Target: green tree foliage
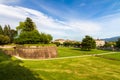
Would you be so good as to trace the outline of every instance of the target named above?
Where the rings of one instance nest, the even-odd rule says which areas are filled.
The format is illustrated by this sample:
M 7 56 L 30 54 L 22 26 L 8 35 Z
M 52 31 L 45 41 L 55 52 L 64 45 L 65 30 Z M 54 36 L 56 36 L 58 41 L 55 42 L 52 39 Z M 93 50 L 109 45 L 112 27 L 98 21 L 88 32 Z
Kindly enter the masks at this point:
M 0 26 L 0 34 L 4 35 L 3 34 L 3 30 L 1 24 Z
M 105 42 L 104 48 L 105 47 L 111 47 L 116 45 L 116 43 L 114 42 Z
M 0 28 L 1 41 L 2 44 L 11 43 L 13 42 L 14 38 L 17 34 L 17 30 L 16 32 L 13 28 L 12 30 L 9 25 L 5 25 L 3 30 L 1 25 Z M 8 40 L 8 38 L 9 38 L 9 39 Z
M 9 36 L 10 32 L 8 31 L 10 31 L 10 27 L 9 27 L 6 25 L 5 24 L 4 30 L 4 34 L 5 36 Z
M 20 25 L 16 27 L 16 29 L 22 31 L 20 32 L 26 31 L 24 32 L 29 31 L 31 31 L 36 29 L 36 25 L 35 24 L 32 20 L 31 18 L 27 17 L 25 21 L 24 22 L 20 22 L 19 24 Z
M 23 29 L 25 25 L 25 23 L 23 22 L 19 22 L 19 26 L 16 27 L 17 31 L 20 31 L 20 33 Z
M 118 38 L 118 40 L 116 42 L 116 47 L 120 48 L 120 38 Z
M 72 46 L 74 44 L 71 42 L 67 41 L 63 43 L 63 46 L 68 47 Z
M 14 37 L 17 36 L 17 31 L 13 29 L 12 30 L 11 28 L 9 37 L 10 39 L 11 44 L 14 40 Z
M 54 42 L 54 43 L 57 47 L 61 45 L 60 42 Z
M 25 21 L 24 22 L 20 22 L 18 27 L 16 28 L 19 32 L 20 30 L 20 33 L 18 37 L 18 38 L 15 39 L 15 43 L 22 44 L 34 44 L 41 43 L 46 44 L 50 43 L 51 39 L 52 41 L 52 36 L 49 34 L 41 33 L 40 34 L 36 28 L 35 23 L 32 21 L 33 20 L 27 17 Z
M 32 20 L 31 18 L 27 17 L 24 23 L 24 26 L 23 31 L 31 31 L 36 29 L 36 25 L 35 24 Z
M 80 44 L 82 43 L 75 41 L 77 42 L 73 42 L 73 46 L 76 47 L 80 47 Z
M 39 39 L 40 41 L 39 37 L 40 35 L 38 31 L 37 30 L 33 30 L 33 31 L 26 32 L 22 32 L 19 36 L 20 37 L 15 39 L 15 43 L 26 44 L 32 44 L 39 43 Z
M 81 46 L 82 44 L 82 50 L 90 50 L 96 48 L 96 44 L 94 39 L 93 38 L 89 36 L 85 36 L 85 37 L 82 41 Z
M 0 35 L 0 45 L 3 44 L 8 44 L 10 42 L 10 38 L 8 36 Z
M 50 34 L 40 33 L 40 43 L 47 44 L 48 43 L 53 39 L 51 35 Z
M 6 37 L 7 35 L 10 39 L 10 43 L 12 43 L 14 41 L 14 37 L 17 35 L 17 31 L 13 29 L 11 29 L 10 25 L 5 25 L 4 30 L 4 32 L 3 32 Z

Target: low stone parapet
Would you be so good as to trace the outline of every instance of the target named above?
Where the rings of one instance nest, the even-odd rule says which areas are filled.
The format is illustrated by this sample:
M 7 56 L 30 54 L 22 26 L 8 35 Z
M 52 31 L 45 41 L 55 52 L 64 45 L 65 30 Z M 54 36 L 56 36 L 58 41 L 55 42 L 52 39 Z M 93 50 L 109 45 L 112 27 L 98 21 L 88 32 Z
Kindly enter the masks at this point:
M 4 50 L 5 53 L 9 55 L 14 56 L 14 55 L 17 56 L 28 59 L 40 59 L 53 58 L 57 57 L 57 47 L 55 46 L 18 46 L 13 48 L 15 49 L 11 51 L 12 50 Z

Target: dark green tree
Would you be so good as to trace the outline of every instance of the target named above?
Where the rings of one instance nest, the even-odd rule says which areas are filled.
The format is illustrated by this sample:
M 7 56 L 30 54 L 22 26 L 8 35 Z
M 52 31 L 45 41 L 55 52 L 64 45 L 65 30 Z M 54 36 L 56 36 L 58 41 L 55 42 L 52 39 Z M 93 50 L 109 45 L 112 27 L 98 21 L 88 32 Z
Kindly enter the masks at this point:
M 68 47 L 72 46 L 74 44 L 71 42 L 67 41 L 63 43 L 63 46 Z
M 0 34 L 4 35 L 3 34 L 3 30 L 1 24 L 0 26 Z
M 80 47 L 81 43 L 76 41 L 77 42 L 73 42 L 73 46 L 76 47 Z
M 82 44 L 82 50 L 88 50 L 88 51 L 92 49 L 95 49 L 96 48 L 96 44 L 94 39 L 93 38 L 89 36 L 85 36 L 85 37 L 82 41 L 81 46 Z
M 120 48 L 120 38 L 118 38 L 118 40 L 116 42 L 116 47 Z
M 10 38 L 10 42 L 11 44 L 14 40 L 14 38 L 17 34 L 17 31 L 13 29 L 11 29 L 10 25 L 5 25 L 3 33 L 4 33 L 4 35 L 9 37 Z
M 36 25 L 35 24 L 32 20 L 31 18 L 27 17 L 25 21 L 24 22 L 20 22 L 19 24 L 20 25 L 16 27 L 17 30 L 21 32 L 26 31 L 31 31 L 36 29 Z
M 26 32 L 22 32 L 19 36 L 20 37 L 16 39 L 15 42 L 15 43 L 26 44 L 36 44 L 40 42 L 39 35 L 40 37 L 40 35 L 37 30 L 33 30 L 33 31 Z
M 54 43 L 57 47 L 61 45 L 60 42 L 54 42 Z
M 9 27 L 6 25 L 5 24 L 4 30 L 4 34 L 5 36 L 9 36 Z
M 17 36 L 17 34 L 18 34 L 16 30 L 12 29 L 11 28 L 9 37 L 10 39 L 11 44 L 14 40 L 15 36 Z
M 36 29 L 36 25 L 35 24 L 32 20 L 31 18 L 27 17 L 24 23 L 24 26 L 23 31 L 31 31 Z
M 0 45 L 4 44 L 8 44 L 10 42 L 10 38 L 8 36 L 0 35 Z
M 50 34 L 40 33 L 40 43 L 46 44 L 50 43 L 53 38 L 52 37 Z
M 34 22 L 32 21 L 33 20 L 27 17 L 25 21 L 24 22 L 20 22 L 18 27 L 16 29 L 21 33 L 17 36 L 19 37 L 15 39 L 15 43 L 16 43 L 20 44 L 18 43 L 23 44 L 34 44 L 41 43 L 45 44 L 50 43 L 51 39 L 52 41 L 52 36 L 49 34 L 41 33 L 40 34 L 36 28 L 36 26 Z

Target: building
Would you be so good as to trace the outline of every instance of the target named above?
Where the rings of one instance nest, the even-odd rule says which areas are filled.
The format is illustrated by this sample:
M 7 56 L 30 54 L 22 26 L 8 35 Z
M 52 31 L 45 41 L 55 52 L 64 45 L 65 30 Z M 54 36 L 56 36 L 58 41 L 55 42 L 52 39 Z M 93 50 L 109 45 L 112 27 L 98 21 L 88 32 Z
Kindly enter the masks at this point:
M 58 43 L 62 44 L 66 41 L 63 39 L 57 39 L 53 42 L 60 42 Z
M 95 41 L 96 43 L 96 47 L 104 46 L 105 45 L 105 41 L 100 39 L 96 39 Z

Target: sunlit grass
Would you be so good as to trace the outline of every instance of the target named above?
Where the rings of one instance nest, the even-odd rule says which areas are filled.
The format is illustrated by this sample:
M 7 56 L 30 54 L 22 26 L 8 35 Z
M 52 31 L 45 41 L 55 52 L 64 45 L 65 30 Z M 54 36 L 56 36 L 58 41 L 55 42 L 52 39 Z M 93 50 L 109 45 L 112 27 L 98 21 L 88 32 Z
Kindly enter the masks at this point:
M 110 54 L 102 55 L 98 57 L 100 57 L 112 60 L 119 60 L 120 62 L 120 52 L 112 54 Z
M 111 51 L 107 51 L 94 49 L 90 51 L 81 51 L 81 49 L 79 48 L 75 48 L 71 47 L 67 48 L 69 47 L 58 47 L 58 57 L 63 57 L 76 56 L 84 55 L 93 54 L 97 54 L 110 52 Z
M 87 57 L 83 58 L 77 58 L 71 59 L 55 60 L 50 60 L 44 61 L 45 60 L 36 61 L 23 61 L 23 63 L 21 65 L 26 67 L 33 71 L 34 72 L 40 75 L 39 76 L 40 78 L 41 76 L 43 80 L 55 80 L 53 79 L 58 80 L 112 80 L 110 79 L 115 80 L 120 80 L 120 66 L 119 61 L 114 61 L 98 57 Z
M 66 59 L 48 60 L 34 60 L 36 61 L 28 60 L 22 60 L 22 61 L 15 58 L 16 57 L 11 57 L 6 55 L 1 52 L 0 53 L 0 80 L 120 80 L 120 61 L 116 60 L 112 60 L 104 58 L 91 56 L 87 57 L 75 58 Z M 110 51 L 95 50 L 97 49 L 95 49 L 91 51 L 81 51 L 80 48 L 72 48 L 58 47 L 59 57 L 74 56 L 76 56 L 88 54 L 97 54 L 109 52 Z M 115 56 L 119 56 L 117 53 L 114 53 L 118 55 Z M 6 75 L 8 76 L 3 76 Z

